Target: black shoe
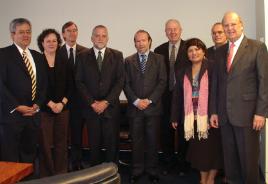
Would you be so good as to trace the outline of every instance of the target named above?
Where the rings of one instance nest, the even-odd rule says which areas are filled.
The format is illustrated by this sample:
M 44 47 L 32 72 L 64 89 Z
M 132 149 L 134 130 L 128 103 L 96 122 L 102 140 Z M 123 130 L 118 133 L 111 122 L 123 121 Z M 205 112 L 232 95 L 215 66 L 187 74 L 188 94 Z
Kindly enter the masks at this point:
M 149 179 L 152 184 L 160 183 L 159 182 L 159 177 L 156 175 L 149 175 Z
M 76 171 L 84 169 L 84 166 L 80 163 L 78 164 L 73 165 L 72 170 L 72 171 Z
M 137 183 L 137 182 L 140 178 L 142 176 L 138 175 L 134 175 L 130 176 L 130 178 L 129 182 L 132 184 Z
M 165 176 L 169 174 L 169 171 L 167 169 L 163 169 L 165 170 L 162 170 L 162 174 Z

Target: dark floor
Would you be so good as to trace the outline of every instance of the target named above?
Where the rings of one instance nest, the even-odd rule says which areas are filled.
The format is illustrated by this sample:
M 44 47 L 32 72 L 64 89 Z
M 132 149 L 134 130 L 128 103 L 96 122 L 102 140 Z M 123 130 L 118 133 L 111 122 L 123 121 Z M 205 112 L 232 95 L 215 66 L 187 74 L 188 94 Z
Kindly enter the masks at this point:
M 199 172 L 193 169 L 189 169 L 189 170 L 185 175 L 181 176 L 176 166 L 171 170 L 169 174 L 165 175 L 162 174 L 163 167 L 162 162 L 161 154 L 159 154 L 159 170 L 160 176 L 159 174 L 160 180 L 159 184 L 198 184 L 199 182 Z M 122 184 L 127 184 L 129 183 L 130 171 L 130 165 L 126 165 L 121 163 L 120 165 L 119 163 L 119 172 L 121 176 Z M 124 153 L 120 152 L 120 158 L 123 158 L 122 162 L 127 163 L 129 162 L 130 155 L 130 151 L 129 153 L 125 152 Z M 139 180 L 138 184 L 143 184 L 150 183 L 149 178 L 145 175 Z M 216 183 L 214 184 L 220 184 L 221 178 L 217 176 Z

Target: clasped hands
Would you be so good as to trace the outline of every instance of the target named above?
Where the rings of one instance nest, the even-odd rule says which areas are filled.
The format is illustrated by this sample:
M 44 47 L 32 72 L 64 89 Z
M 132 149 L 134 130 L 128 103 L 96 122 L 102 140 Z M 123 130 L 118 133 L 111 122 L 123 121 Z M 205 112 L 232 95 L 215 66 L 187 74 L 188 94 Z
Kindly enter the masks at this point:
M 58 113 L 62 112 L 62 111 L 64 107 L 63 103 L 59 102 L 60 103 L 56 103 L 52 101 L 48 101 L 50 102 L 46 105 L 53 111 L 51 112 Z
M 137 108 L 140 110 L 145 110 L 147 107 L 148 109 L 148 107 L 150 104 L 150 100 L 148 99 L 139 99 L 138 103 L 137 104 Z
M 96 100 L 95 99 L 94 103 L 91 104 L 92 109 L 98 114 L 101 115 L 99 114 L 103 113 L 108 106 L 110 104 L 105 100 L 98 101 Z
M 16 111 L 17 111 L 23 115 L 21 116 L 32 116 L 36 114 L 38 112 L 39 112 L 40 109 L 38 105 L 37 104 L 33 104 L 33 106 L 20 105 L 16 107 Z

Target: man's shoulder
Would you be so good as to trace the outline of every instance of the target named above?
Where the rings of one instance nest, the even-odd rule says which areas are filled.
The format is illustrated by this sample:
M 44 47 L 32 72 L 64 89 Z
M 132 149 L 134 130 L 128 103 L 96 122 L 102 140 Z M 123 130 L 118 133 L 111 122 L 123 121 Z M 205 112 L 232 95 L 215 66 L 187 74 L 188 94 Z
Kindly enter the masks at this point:
M 155 52 L 150 51 L 149 54 L 149 56 L 159 58 L 163 58 L 163 55 L 160 54 Z
M 170 42 L 166 42 L 158 46 L 153 50 L 155 51 L 153 52 L 160 53 L 168 49 L 169 43 Z
M 244 39 L 246 39 L 248 45 L 254 46 L 258 47 L 264 44 L 264 43 L 258 40 L 253 39 L 245 37 Z
M 83 52 L 88 50 L 88 48 L 79 44 L 76 45 L 77 52 Z
M 16 47 L 13 43 L 13 45 L 5 46 L 7 47 L 0 48 L 0 52 L 4 53 L 12 51 L 16 49 Z
M 107 47 L 107 49 L 106 47 L 107 51 L 116 55 L 122 55 L 124 54 L 120 51 L 119 50 Z

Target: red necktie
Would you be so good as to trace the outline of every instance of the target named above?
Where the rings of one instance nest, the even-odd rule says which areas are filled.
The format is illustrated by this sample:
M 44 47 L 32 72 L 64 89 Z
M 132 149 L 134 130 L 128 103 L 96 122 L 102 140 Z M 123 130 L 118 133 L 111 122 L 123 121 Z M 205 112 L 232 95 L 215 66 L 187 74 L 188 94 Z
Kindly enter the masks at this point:
M 227 70 L 229 73 L 232 64 L 232 60 L 235 44 L 233 43 L 231 43 L 229 50 L 227 61 Z

